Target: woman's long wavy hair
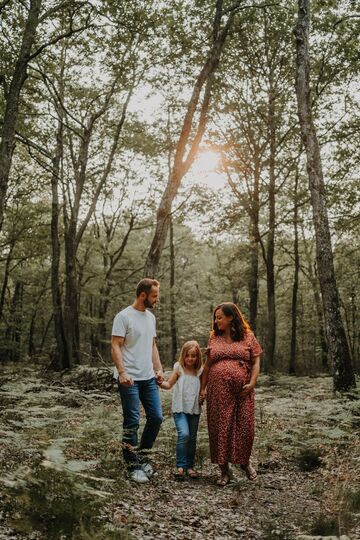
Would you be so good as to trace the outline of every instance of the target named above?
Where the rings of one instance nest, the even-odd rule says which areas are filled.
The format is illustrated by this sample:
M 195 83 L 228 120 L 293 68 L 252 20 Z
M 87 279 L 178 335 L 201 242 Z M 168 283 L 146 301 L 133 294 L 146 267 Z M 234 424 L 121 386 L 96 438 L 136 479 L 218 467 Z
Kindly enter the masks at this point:
M 220 308 L 226 317 L 232 317 L 231 326 L 231 336 L 234 341 L 242 341 L 244 338 L 246 333 L 250 331 L 250 327 L 248 323 L 237 306 L 230 302 L 225 302 L 220 304 L 214 309 L 213 316 L 212 331 L 212 335 L 218 336 L 223 334 L 223 331 L 218 329 L 216 322 L 216 313 Z

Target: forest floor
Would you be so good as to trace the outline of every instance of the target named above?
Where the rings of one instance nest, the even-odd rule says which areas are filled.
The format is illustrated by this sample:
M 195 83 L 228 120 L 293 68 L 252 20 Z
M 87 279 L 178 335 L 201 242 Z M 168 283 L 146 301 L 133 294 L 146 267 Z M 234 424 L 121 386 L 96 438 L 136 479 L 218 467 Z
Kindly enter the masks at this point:
M 216 487 L 217 469 L 209 460 L 205 411 L 202 417 L 198 441 L 197 464 L 203 476 L 198 480 L 176 481 L 173 475 L 176 436 L 171 415 L 171 392 L 161 391 L 165 417 L 153 456 L 159 474 L 146 485 L 133 485 L 126 476 L 121 457 L 121 411 L 118 396 L 106 369 L 82 368 L 63 375 L 45 372 L 38 368 L 7 366 L 0 371 L 0 539 L 97 539 L 196 539 L 290 540 L 326 536 L 360 539 L 360 389 L 346 396 L 334 396 L 330 377 L 261 376 L 257 390 L 257 433 L 253 455 L 259 476 L 256 482 L 249 482 L 240 469 L 233 465 L 234 479 L 226 488 Z

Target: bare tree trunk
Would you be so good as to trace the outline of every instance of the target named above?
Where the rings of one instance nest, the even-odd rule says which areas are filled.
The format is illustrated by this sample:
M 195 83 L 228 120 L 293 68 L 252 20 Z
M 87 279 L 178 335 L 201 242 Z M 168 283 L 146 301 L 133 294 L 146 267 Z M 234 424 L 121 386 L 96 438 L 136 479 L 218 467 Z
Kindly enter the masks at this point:
M 358 345 L 357 340 L 358 336 L 357 325 L 358 318 L 357 301 L 356 287 L 353 284 L 350 297 L 351 299 L 351 323 L 352 335 L 351 344 L 352 342 L 351 350 L 355 368 L 356 368 L 359 359 L 358 356 Z
M 309 0 L 298 0 L 298 18 L 295 31 L 297 51 L 296 70 L 296 90 L 298 106 L 298 112 L 302 136 L 306 151 L 308 172 L 315 231 L 317 265 L 324 312 L 326 332 L 334 367 L 334 390 L 345 391 L 356 386 L 356 382 L 349 349 L 341 316 L 339 296 L 336 281 L 327 212 L 325 190 L 319 144 L 313 119 L 311 103 L 309 75 L 309 44 L 310 4 Z
M 275 282 L 274 261 L 275 239 L 275 187 L 276 182 L 275 165 L 276 143 L 275 106 L 275 99 L 272 87 L 272 81 L 270 80 L 268 120 L 270 150 L 269 161 L 269 186 L 268 190 L 269 198 L 269 229 L 267 237 L 266 272 L 267 280 L 267 297 L 268 319 L 266 342 L 266 359 L 267 369 L 273 369 L 275 364 L 276 328 Z
M 61 164 L 63 153 L 63 111 L 60 103 L 58 107 L 58 127 L 56 137 L 56 144 L 55 153 L 52 162 L 52 176 L 51 180 L 52 198 L 51 231 L 51 244 L 52 250 L 51 273 L 51 284 L 53 311 L 54 329 L 57 348 L 53 360 L 53 367 L 60 370 L 70 368 L 71 362 L 68 352 L 67 343 L 65 338 L 60 285 L 60 250 L 59 227 L 59 198 L 58 194 L 59 188 L 59 182 L 61 174 Z M 61 69 L 59 96 L 63 99 L 63 61 Z
M 250 206 L 251 210 L 249 213 L 251 222 L 250 229 L 250 274 L 248 282 L 249 298 L 249 319 L 250 327 L 256 335 L 257 323 L 258 301 L 259 250 L 259 196 L 260 174 L 260 162 L 257 156 L 254 156 L 254 180 L 252 198 Z
M 12 255 L 15 245 L 15 241 L 13 240 L 10 244 L 10 246 L 8 254 L 6 258 L 3 283 L 0 298 L 0 321 L 2 318 L 5 304 L 5 300 L 6 292 L 10 275 L 10 266 L 12 259 Z
M 35 344 L 35 332 L 38 312 L 38 308 L 47 289 L 47 278 L 46 278 L 41 289 L 39 294 L 36 300 L 34 298 L 34 307 L 30 322 L 28 337 L 28 354 L 30 357 L 37 352 Z
M 298 198 L 298 182 L 299 176 L 298 169 L 296 169 L 295 177 L 294 196 L 294 222 L 293 220 L 294 228 L 294 277 L 292 297 L 291 320 L 291 334 L 290 357 L 289 373 L 292 375 L 296 375 L 297 359 L 297 301 L 299 281 L 299 271 L 300 267 L 299 252 L 298 229 L 298 206 L 297 202 Z
M 213 26 L 213 44 L 203 67 L 195 83 L 192 95 L 188 105 L 181 132 L 176 148 L 173 166 L 157 212 L 157 222 L 152 242 L 145 262 L 144 271 L 145 276 L 154 277 L 157 271 L 162 251 L 166 241 L 169 226 L 172 203 L 178 191 L 182 179 L 192 164 L 195 158 L 206 127 L 207 116 L 214 73 L 217 69 L 226 39 L 241 0 L 236 1 L 222 29 L 221 22 L 224 14 L 223 9 L 223 0 L 217 0 Z M 186 156 L 186 150 L 190 143 L 191 132 L 194 127 L 194 117 L 199 103 L 201 92 L 205 86 L 196 133 L 191 143 L 190 149 Z
M 39 353 L 42 353 L 44 350 L 44 348 L 47 336 L 52 322 L 53 316 L 53 314 L 52 313 L 46 324 L 44 329 L 39 348 Z
M 176 307 L 175 284 L 175 259 L 174 238 L 173 223 L 171 218 L 170 220 L 170 323 L 171 345 L 172 364 L 176 363 L 177 349 L 177 338 L 176 315 Z
M 20 280 L 15 283 L 15 287 L 13 297 L 11 303 L 9 317 L 9 325 L 6 331 L 7 348 L 8 350 L 7 359 L 13 361 L 19 361 L 21 356 L 22 315 L 23 305 L 23 301 L 24 283 Z
M 77 251 L 76 240 L 76 225 L 75 221 L 71 220 L 65 233 L 65 272 L 66 276 L 65 285 L 64 325 L 64 332 L 67 350 L 68 366 L 71 370 L 74 364 L 80 364 L 79 323 L 78 298 L 78 285 L 76 265 L 76 255 Z
M 312 261 L 308 257 L 308 275 L 306 275 L 310 282 L 312 287 L 316 312 L 318 332 L 319 339 L 321 351 L 321 359 L 322 367 L 324 371 L 329 371 L 329 360 L 328 362 L 329 348 L 327 342 L 326 336 L 324 330 L 324 316 L 322 303 L 320 294 L 319 289 L 319 280 L 317 276 L 317 273 L 313 271 Z
M 15 133 L 19 109 L 20 95 L 22 88 L 27 76 L 27 68 L 35 38 L 36 31 L 38 24 L 42 0 L 31 0 L 29 11 L 23 34 L 22 41 L 18 57 L 15 66 L 9 89 L 6 95 L 6 102 L 2 128 L 1 131 L 0 154 L 0 230 L 2 229 L 7 191 L 13 153 L 15 145 Z
M 259 264 L 258 257 L 258 248 L 257 235 L 258 227 L 251 222 L 250 239 L 250 273 L 248 282 L 249 298 L 249 320 L 250 326 L 253 332 L 256 333 L 257 323 L 258 295 L 258 268 Z

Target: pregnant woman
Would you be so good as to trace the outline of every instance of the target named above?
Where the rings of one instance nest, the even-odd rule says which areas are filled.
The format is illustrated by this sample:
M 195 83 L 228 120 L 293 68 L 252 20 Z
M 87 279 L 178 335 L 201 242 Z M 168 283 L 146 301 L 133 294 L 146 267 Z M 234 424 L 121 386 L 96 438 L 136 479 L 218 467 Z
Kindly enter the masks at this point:
M 249 480 L 255 480 L 257 476 L 255 469 L 250 463 L 250 458 L 254 439 L 255 427 L 254 402 L 254 389 L 260 369 L 260 356 L 262 350 L 248 324 L 235 304 L 231 303 L 223 303 L 215 308 L 213 316 L 213 328 L 208 342 L 207 359 L 201 380 L 200 401 L 207 399 L 207 415 L 211 462 L 219 464 L 221 475 L 217 483 L 221 487 L 229 483 L 230 479 L 229 463 L 240 464 Z

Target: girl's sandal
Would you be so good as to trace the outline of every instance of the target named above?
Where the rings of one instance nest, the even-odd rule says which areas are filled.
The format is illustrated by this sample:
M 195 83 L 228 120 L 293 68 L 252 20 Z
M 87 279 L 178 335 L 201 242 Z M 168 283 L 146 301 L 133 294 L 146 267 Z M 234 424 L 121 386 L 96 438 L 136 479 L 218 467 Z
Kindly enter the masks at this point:
M 250 481 L 255 481 L 257 478 L 257 473 L 254 467 L 250 464 L 246 465 L 241 465 L 242 471 L 243 469 L 247 477 Z

